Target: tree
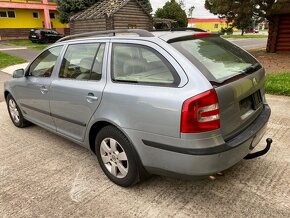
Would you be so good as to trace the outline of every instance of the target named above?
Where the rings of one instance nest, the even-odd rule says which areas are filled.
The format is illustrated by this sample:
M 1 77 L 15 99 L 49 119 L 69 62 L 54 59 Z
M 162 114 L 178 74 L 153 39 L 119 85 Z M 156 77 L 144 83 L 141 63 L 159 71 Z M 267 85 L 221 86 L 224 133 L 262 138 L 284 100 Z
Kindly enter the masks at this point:
M 150 1 L 151 0 L 138 0 L 138 1 L 148 13 L 151 13 L 152 11 L 152 7 Z
M 180 4 L 178 4 L 175 0 L 171 0 L 167 2 L 166 2 L 164 6 L 162 8 L 158 8 L 156 11 L 155 16 L 157 18 L 171 19 L 177 21 L 177 23 L 172 24 L 173 29 L 174 28 L 183 27 L 187 27 L 188 22 L 187 18 L 186 13 L 182 8 Z M 156 29 L 160 28 L 160 26 L 155 26 Z
M 57 0 L 59 15 L 59 20 L 63 23 L 69 23 L 69 20 L 71 16 L 91 6 L 100 0 Z
M 209 10 L 212 13 L 217 15 L 221 18 L 226 18 L 228 22 L 233 22 L 232 26 L 236 27 L 242 30 L 242 35 L 244 34 L 244 30 L 250 27 L 252 27 L 254 22 L 259 22 L 260 20 L 265 18 L 275 2 L 275 0 L 205 0 L 205 8 Z
M 57 0 L 59 14 L 59 18 L 62 23 L 69 23 L 69 20 L 71 16 L 95 4 L 97 2 L 102 0 Z M 151 4 L 149 0 L 137 0 L 144 8 L 149 14 L 150 12 L 151 14 L 152 10 Z M 114 1 L 116 0 L 112 0 L 110 1 Z
M 190 17 L 191 19 L 193 12 L 193 11 L 195 8 L 196 7 L 192 6 L 188 9 L 188 17 Z

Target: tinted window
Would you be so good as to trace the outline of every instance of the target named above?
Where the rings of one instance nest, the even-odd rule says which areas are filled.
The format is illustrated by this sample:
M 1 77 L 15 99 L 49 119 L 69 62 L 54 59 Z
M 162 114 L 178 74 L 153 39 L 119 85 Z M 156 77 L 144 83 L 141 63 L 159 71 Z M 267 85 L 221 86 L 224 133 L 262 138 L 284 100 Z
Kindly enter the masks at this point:
M 207 68 L 213 78 L 214 82 L 215 81 L 221 82 L 227 79 L 242 73 L 247 69 L 253 65 L 257 63 L 255 59 L 241 49 L 228 42 L 224 40 L 219 37 L 206 37 L 206 38 L 181 41 L 176 42 L 172 43 L 173 46 L 187 57 L 191 61 L 192 61 L 195 65 L 196 61 L 200 62 L 203 66 Z
M 37 12 L 33 12 L 33 18 L 39 18 L 39 13 Z
M 50 14 L 50 18 L 53 19 L 55 19 L 55 13 L 48 13 Z
M 112 77 L 113 81 L 123 82 L 142 83 L 156 84 L 171 85 L 178 85 L 181 80 L 172 66 L 163 56 L 153 49 L 146 46 L 129 44 L 113 44 L 112 67 Z
M 81 80 L 101 80 L 101 74 L 102 64 L 104 49 L 105 44 L 95 43 L 89 43 L 87 44 L 78 44 L 70 45 L 67 50 L 63 59 L 59 76 L 61 78 L 67 78 Z
M 7 13 L 9 18 L 15 18 L 16 16 L 14 11 L 8 11 Z
M 6 11 L 0 11 L 0 17 L 7 17 L 7 15 Z
M 39 77 L 50 77 L 53 71 L 55 64 L 60 53 L 62 48 L 62 46 L 57 46 L 59 47 L 54 47 L 45 51 L 40 55 L 37 58 L 31 65 L 29 69 L 29 74 L 30 76 Z

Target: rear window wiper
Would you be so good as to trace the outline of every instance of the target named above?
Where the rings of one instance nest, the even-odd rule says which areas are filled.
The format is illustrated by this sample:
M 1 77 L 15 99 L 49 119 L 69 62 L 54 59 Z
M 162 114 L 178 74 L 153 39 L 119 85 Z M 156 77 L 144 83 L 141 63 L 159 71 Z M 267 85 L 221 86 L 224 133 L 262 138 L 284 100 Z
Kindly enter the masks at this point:
M 255 63 L 257 64 L 254 64 L 249 67 L 248 67 L 241 72 L 247 74 L 248 74 L 252 73 L 261 68 L 261 65 L 259 63 Z

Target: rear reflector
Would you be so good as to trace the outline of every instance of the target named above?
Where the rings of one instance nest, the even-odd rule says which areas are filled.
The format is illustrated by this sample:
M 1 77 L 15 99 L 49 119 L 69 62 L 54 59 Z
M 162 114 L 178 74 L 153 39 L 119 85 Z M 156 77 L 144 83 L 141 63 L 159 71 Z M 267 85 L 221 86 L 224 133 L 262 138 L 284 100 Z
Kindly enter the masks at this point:
M 220 116 L 218 102 L 218 98 L 215 90 L 214 89 L 207 91 L 191 98 L 187 99 L 183 104 L 182 112 L 181 117 L 181 133 L 197 133 L 215 130 L 220 128 Z

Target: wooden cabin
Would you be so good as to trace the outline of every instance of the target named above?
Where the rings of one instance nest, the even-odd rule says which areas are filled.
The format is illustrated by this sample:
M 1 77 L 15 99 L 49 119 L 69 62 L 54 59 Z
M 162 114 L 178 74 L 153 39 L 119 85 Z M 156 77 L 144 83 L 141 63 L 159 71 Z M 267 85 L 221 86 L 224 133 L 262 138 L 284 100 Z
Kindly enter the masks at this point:
M 70 22 L 71 34 L 75 34 L 94 31 L 110 30 L 117 29 L 128 29 L 132 28 L 149 30 L 153 29 L 153 21 L 152 17 L 142 6 L 137 0 L 102 0 L 87 9 L 83 11 L 78 13 L 71 17 Z
M 290 51 L 290 1 L 286 3 L 284 3 L 277 8 L 272 10 L 271 14 L 268 18 L 269 22 L 269 33 L 267 45 L 267 52 L 275 53 L 276 52 L 283 52 Z

